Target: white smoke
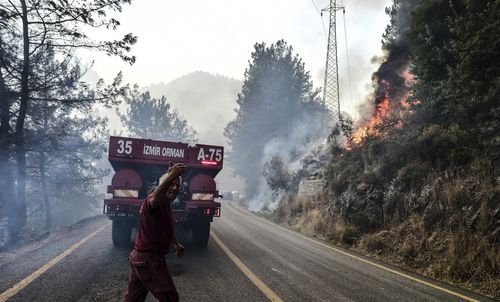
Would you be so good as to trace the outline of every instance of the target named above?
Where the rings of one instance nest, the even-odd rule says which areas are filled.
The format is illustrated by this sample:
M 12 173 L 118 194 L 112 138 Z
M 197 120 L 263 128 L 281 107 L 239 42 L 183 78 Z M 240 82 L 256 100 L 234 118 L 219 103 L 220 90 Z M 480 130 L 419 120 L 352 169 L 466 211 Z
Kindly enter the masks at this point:
M 297 122 L 294 122 L 290 131 L 288 137 L 281 137 L 272 139 L 264 148 L 263 152 L 263 156 L 260 162 L 260 171 L 263 171 L 264 164 L 270 160 L 275 155 L 279 155 L 292 175 L 303 168 L 302 160 L 320 145 L 325 143 L 327 136 L 327 130 L 321 122 L 323 118 L 320 113 L 312 114 L 308 114 L 304 113 Z M 271 210 L 275 209 L 286 192 L 284 189 L 272 190 L 269 186 L 262 173 L 258 176 L 258 194 L 248 201 L 248 206 L 251 211 L 259 211 L 264 209 Z

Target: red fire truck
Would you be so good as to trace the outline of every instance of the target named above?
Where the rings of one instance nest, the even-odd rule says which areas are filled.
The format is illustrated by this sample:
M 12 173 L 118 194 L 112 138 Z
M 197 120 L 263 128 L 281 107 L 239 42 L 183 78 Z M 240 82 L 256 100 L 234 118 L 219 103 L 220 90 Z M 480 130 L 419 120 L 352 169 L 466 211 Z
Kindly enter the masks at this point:
M 115 172 L 111 184 L 107 189 L 107 193 L 113 194 L 111 198 L 105 199 L 103 212 L 112 220 L 112 238 L 114 246 L 126 246 L 130 244 L 132 236 L 132 229 L 138 225 L 138 212 L 145 197 L 158 183 L 160 177 L 167 171 L 169 163 L 183 163 L 189 168 L 182 178 L 181 188 L 176 200 L 171 205 L 175 227 L 179 229 L 190 230 L 193 243 L 198 246 L 202 247 L 207 245 L 210 232 L 210 224 L 214 217 L 220 217 L 220 203 L 215 201 L 216 198 L 221 197 L 218 193 L 214 179 L 222 168 L 224 148 L 220 146 L 198 144 L 192 147 L 184 143 L 111 136 L 109 144 L 109 160 Z

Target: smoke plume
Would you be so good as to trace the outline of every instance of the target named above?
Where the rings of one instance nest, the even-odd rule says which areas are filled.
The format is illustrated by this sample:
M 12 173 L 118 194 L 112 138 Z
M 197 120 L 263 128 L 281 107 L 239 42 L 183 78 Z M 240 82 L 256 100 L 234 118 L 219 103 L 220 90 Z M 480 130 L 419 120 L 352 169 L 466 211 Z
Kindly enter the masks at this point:
M 391 17 L 391 22 L 387 27 L 385 34 L 383 36 L 383 47 L 387 54 L 384 61 L 372 77 L 375 84 L 375 91 L 373 96 L 368 100 L 372 107 L 371 113 L 369 117 L 359 123 L 358 127 L 353 136 L 353 141 L 358 144 L 368 134 L 376 132 L 376 128 L 388 114 L 390 114 L 395 108 L 399 108 L 407 99 L 409 91 L 409 86 L 413 79 L 410 70 L 411 66 L 410 49 L 407 37 L 411 24 L 411 13 L 420 5 L 420 0 L 405 1 L 403 2 L 396 0 L 392 8 L 387 10 Z
M 271 160 L 272 156 L 279 156 L 283 162 L 287 170 L 293 175 L 303 168 L 302 161 L 314 149 L 319 145 L 325 143 L 326 137 L 322 123 L 318 122 L 322 119 L 321 112 L 304 112 L 297 120 L 294 124 L 288 137 L 277 137 L 270 140 L 264 147 L 262 159 L 254 169 L 258 171 L 264 171 L 264 165 Z M 287 190 L 282 188 L 273 190 L 267 182 L 263 172 L 255 176 L 257 179 L 257 193 L 248 202 L 248 206 L 250 210 L 258 211 L 264 209 L 272 210 L 277 206 Z

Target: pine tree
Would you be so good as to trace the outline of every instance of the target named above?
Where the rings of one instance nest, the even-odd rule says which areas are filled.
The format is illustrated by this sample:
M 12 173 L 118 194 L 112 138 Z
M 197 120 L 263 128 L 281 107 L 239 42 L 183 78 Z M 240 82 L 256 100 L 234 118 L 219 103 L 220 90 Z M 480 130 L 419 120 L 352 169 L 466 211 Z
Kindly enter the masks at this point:
M 324 109 L 318 98 L 319 90 L 314 90 L 309 73 L 305 69 L 304 64 L 298 55 L 294 55 L 292 47 L 287 45 L 285 41 L 281 40 L 269 46 L 264 43 L 255 44 L 249 65 L 245 72 L 242 90 L 239 94 L 236 101 L 239 107 L 236 111 L 238 116 L 225 127 L 225 134 L 232 148 L 230 156 L 232 163 L 235 167 L 236 173 L 243 177 L 246 182 L 247 197 L 256 193 L 257 179 L 262 173 L 264 154 L 265 145 L 275 139 L 282 138 L 293 140 L 292 133 L 303 126 L 304 132 L 309 133 L 308 140 L 321 135 L 321 121 L 320 117 Z M 312 118 L 308 125 L 303 125 L 306 118 Z M 293 142 L 299 145 L 304 142 Z M 310 117 L 317 116 L 317 119 Z
M 110 11 L 120 12 L 123 6 L 131 2 L 127 0 L 98 0 L 54 1 L 20 0 L 18 1 L 0 1 L 0 87 L 0 102 L 2 109 L 1 141 L 7 143 L 1 145 L 0 164 L 2 168 L 9 167 L 10 156 L 14 156 L 16 164 L 15 182 L 6 181 L 7 185 L 16 184 L 16 193 L 2 199 L 8 200 L 7 210 L 11 235 L 15 236 L 26 222 L 26 157 L 28 152 L 26 126 L 31 103 L 43 100 L 71 104 L 84 103 L 88 106 L 92 102 L 100 101 L 109 105 L 115 103 L 119 95 L 123 94 L 125 88 L 121 86 L 121 76 L 118 76 L 113 84 L 105 88 L 102 82 L 96 89 L 91 89 L 80 80 L 84 72 L 74 60 L 74 50 L 84 48 L 99 51 L 122 58 L 125 62 L 134 63 L 135 57 L 129 55 L 129 51 L 138 38 L 129 33 L 119 40 L 109 41 L 97 41 L 86 35 L 85 29 L 90 27 L 105 30 L 114 30 L 120 25 L 119 21 L 107 15 Z M 51 76 L 40 79 L 39 70 L 52 68 Z M 51 60 L 49 65 L 47 59 Z
M 188 125 L 186 120 L 182 118 L 179 112 L 171 107 L 167 100 L 163 95 L 160 99 L 152 98 L 148 91 L 141 93 L 136 89 L 125 99 L 128 106 L 126 113 L 118 113 L 122 123 L 131 135 L 138 138 L 172 141 L 177 142 L 184 142 L 192 144 L 196 143 L 196 131 Z

